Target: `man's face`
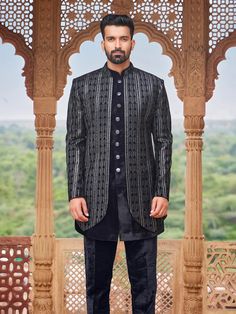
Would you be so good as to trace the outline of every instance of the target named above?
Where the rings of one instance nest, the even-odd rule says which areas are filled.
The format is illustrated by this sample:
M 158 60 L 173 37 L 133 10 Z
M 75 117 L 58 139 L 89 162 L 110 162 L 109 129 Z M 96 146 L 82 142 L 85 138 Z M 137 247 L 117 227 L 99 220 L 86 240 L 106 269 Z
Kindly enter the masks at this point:
M 105 52 L 108 59 L 108 60 L 114 64 L 121 64 L 130 58 L 131 51 L 135 45 L 135 41 L 131 39 L 130 31 L 129 27 L 125 26 L 119 26 L 109 25 L 111 26 L 106 26 L 104 30 L 104 39 L 102 42 L 102 47 Z

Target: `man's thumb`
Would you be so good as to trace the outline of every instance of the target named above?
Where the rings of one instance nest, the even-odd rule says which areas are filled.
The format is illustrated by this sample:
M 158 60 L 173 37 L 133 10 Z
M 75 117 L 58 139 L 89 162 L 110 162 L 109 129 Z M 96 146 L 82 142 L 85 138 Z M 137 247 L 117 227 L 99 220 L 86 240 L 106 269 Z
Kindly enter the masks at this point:
M 89 216 L 87 205 L 85 199 L 83 199 L 82 202 L 83 211 L 86 216 Z

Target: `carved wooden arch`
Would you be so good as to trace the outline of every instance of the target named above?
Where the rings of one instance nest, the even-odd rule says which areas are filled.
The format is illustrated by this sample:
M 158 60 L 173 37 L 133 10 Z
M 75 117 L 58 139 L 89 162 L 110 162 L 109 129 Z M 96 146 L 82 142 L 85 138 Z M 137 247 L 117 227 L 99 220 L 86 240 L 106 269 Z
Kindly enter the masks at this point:
M 161 45 L 163 50 L 163 54 L 169 56 L 172 62 L 172 67 L 169 74 L 170 76 L 174 76 L 174 80 L 178 95 L 182 99 L 184 84 L 183 75 L 181 70 L 182 66 L 181 57 L 181 52 L 176 48 L 173 45 L 169 38 L 161 32 L 157 30 L 154 26 L 148 23 L 142 22 L 135 22 L 135 33 L 141 32 L 148 36 L 149 42 L 156 42 Z M 69 63 L 70 56 L 74 53 L 78 53 L 82 43 L 87 40 L 94 41 L 95 37 L 100 31 L 99 22 L 94 22 L 85 30 L 81 31 L 74 36 L 70 42 L 70 43 L 61 49 L 58 55 L 57 80 L 57 94 L 56 96 L 58 100 L 63 94 L 63 91 L 66 84 L 68 74 L 71 74 Z
M 22 70 L 23 70 L 22 74 L 25 78 L 26 93 L 32 100 L 33 96 L 33 53 L 31 49 L 26 45 L 24 38 L 21 34 L 17 34 L 12 32 L 2 25 L 1 24 L 0 31 L 0 36 L 2 39 L 3 43 L 9 43 L 13 45 L 15 49 L 15 54 L 20 56 L 24 58 L 25 64 Z
M 207 101 L 213 96 L 213 92 L 215 88 L 215 80 L 219 78 L 218 77 L 219 74 L 217 70 L 218 65 L 221 61 L 226 59 L 225 54 L 226 56 L 226 52 L 229 48 L 236 47 L 236 29 L 235 31 L 231 33 L 231 35 L 224 39 L 219 42 L 214 50 L 208 59 L 207 66 L 206 88 L 206 101 Z
M 171 58 L 172 63 L 172 67 L 169 73 L 169 76 L 173 76 L 174 78 L 175 88 L 176 86 L 178 96 L 182 101 L 183 99 L 184 83 L 183 71 L 180 70 L 183 68 L 181 51 L 173 46 L 173 44 L 169 38 L 160 31 L 157 30 L 152 24 L 143 22 L 136 22 L 135 25 L 135 32 L 141 32 L 148 36 L 149 42 L 155 42 L 160 44 L 162 48 L 163 49 L 162 54 L 167 56 Z

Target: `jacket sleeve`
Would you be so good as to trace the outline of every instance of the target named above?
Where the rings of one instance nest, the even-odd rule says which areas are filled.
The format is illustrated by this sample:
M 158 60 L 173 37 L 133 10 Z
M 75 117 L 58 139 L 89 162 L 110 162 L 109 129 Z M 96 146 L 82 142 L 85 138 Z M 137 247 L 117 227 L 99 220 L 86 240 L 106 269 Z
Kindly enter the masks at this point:
M 68 104 L 67 119 L 66 147 L 66 161 L 67 167 L 68 189 L 68 197 L 69 201 L 73 198 L 80 197 L 84 197 L 84 168 L 85 155 L 86 133 L 84 121 L 83 107 L 80 95 L 79 96 L 77 82 L 74 78 L 72 85 Z
M 172 147 L 171 119 L 168 99 L 165 88 L 163 79 L 161 81 L 159 89 L 159 94 L 157 97 L 156 107 L 153 121 L 153 125 L 152 130 L 154 146 L 156 165 L 155 191 L 155 196 L 159 196 L 164 197 L 169 200 L 170 174 L 171 165 Z

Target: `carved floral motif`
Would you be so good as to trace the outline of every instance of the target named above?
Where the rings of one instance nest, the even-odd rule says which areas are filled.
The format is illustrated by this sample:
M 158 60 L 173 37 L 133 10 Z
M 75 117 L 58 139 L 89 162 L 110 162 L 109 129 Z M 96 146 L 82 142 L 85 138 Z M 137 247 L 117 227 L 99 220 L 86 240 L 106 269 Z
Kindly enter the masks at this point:
M 189 47 L 188 60 L 188 64 L 187 83 L 188 81 L 187 88 L 187 92 L 188 96 L 195 96 L 195 97 L 204 95 L 205 87 L 205 57 L 204 48 L 201 46 L 196 47 L 192 46 Z

